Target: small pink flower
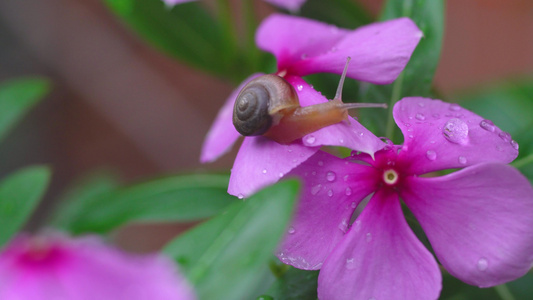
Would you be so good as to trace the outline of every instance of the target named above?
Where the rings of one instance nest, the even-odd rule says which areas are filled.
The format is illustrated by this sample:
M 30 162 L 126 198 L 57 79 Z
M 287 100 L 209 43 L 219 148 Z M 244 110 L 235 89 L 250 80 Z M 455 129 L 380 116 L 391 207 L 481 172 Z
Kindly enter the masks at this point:
M 166 300 L 184 300 L 195 299 L 192 290 L 181 276 L 177 272 L 172 262 L 160 256 L 135 255 L 129 255 L 104 245 L 95 237 L 71 239 L 56 235 L 52 236 L 32 237 L 23 235 L 14 239 L 0 254 L 0 300 L 33 300 L 37 299 L 72 300 L 119 300 L 123 299 L 132 300 L 147 300 L 151 299 Z
M 518 146 L 507 133 L 502 131 L 491 122 L 457 105 L 424 98 L 405 98 L 395 105 L 393 115 L 404 136 L 404 146 L 389 145 L 375 154 L 375 160 L 364 152 L 342 159 L 321 151 L 290 172 L 304 179 L 305 188 L 291 227 L 279 249 L 278 256 L 283 262 L 306 270 L 321 269 L 318 281 L 318 294 L 320 299 L 438 299 L 441 287 L 441 273 L 435 259 L 412 232 L 402 213 L 401 199 L 417 219 L 424 230 L 439 261 L 449 273 L 467 283 L 483 287 L 498 285 L 524 275 L 531 267 L 533 260 L 533 190 L 527 179 L 517 170 L 505 164 L 511 162 L 518 154 Z M 426 173 L 453 168 L 463 168 L 448 175 L 437 177 L 419 176 Z M 367 205 L 359 215 L 353 212 L 368 195 L 372 195 Z
M 342 74 L 347 57 L 352 57 L 347 72 L 347 76 L 359 80 L 380 84 L 392 83 L 404 68 L 423 34 L 409 18 L 402 18 L 380 23 L 376 23 L 353 30 L 341 29 L 331 25 L 299 17 L 274 14 L 267 18 L 259 27 L 256 36 L 256 42 L 260 49 L 273 53 L 277 60 L 278 70 L 276 74 L 287 80 L 296 89 L 301 107 L 329 101 L 303 80 L 302 76 L 323 72 Z M 318 151 L 321 145 L 346 147 L 371 154 L 382 148 L 385 144 L 360 124 L 351 118 L 349 122 L 332 125 L 319 130 L 287 145 L 283 145 L 261 136 L 245 138 L 234 163 L 229 184 L 228 192 L 233 195 L 248 196 L 260 188 L 273 183 Z M 235 129 L 232 122 L 232 115 L 235 99 L 244 85 L 260 74 L 255 74 L 243 82 L 229 97 L 219 113 L 205 140 L 201 155 L 201 162 L 211 162 L 228 151 L 240 135 Z

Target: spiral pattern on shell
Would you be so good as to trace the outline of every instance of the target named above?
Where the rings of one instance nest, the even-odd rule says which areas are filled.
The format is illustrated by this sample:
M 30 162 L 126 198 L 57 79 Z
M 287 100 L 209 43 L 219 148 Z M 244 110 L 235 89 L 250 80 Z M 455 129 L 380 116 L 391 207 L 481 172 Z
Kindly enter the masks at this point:
M 237 131 L 244 136 L 248 136 L 261 135 L 269 129 L 272 123 L 272 118 L 269 114 L 270 93 L 263 85 L 257 84 L 252 84 L 247 86 L 239 93 L 234 106 L 233 123 Z

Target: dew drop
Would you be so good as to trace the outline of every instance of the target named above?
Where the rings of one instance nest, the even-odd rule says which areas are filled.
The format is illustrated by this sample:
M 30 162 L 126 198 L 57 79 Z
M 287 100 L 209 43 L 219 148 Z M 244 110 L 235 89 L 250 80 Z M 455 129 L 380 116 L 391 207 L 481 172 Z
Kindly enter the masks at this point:
M 308 135 L 305 139 L 305 140 L 307 144 L 311 144 L 315 143 L 316 139 L 313 135 Z
M 414 138 L 414 135 L 408 135 L 409 138 L 412 139 Z
M 266 168 L 265 170 L 264 168 L 262 171 L 263 174 L 266 174 L 267 172 Z
M 432 115 L 435 119 L 439 119 L 440 118 L 440 114 L 436 113 Z
M 302 91 L 303 89 L 303 85 L 297 85 L 297 89 L 298 91 Z
M 418 105 L 419 107 L 423 107 L 426 105 L 422 102 L 419 102 Z
M 337 48 L 336 47 L 332 47 L 330 50 L 330 52 L 336 52 L 337 50 Z
M 328 181 L 333 182 L 336 178 L 336 174 L 333 172 L 331 171 L 327 173 L 326 177 Z
M 468 136 L 468 130 L 469 132 L 468 126 L 465 122 L 461 120 L 456 118 L 452 118 L 446 122 L 442 130 L 444 137 L 449 141 L 453 143 L 459 144 L 463 144 L 467 142 Z
M 420 113 L 417 113 L 415 117 L 416 119 L 421 121 L 425 120 L 425 118 L 424 114 Z
M 305 60 L 306 58 L 307 60 L 308 56 L 306 53 L 302 53 L 301 55 L 301 59 Z
M 464 165 L 465 163 L 466 165 L 467 161 L 466 157 L 462 156 L 459 156 L 458 161 L 459 163 Z
M 351 206 L 354 210 L 357 206 L 357 203 L 356 202 L 352 202 L 351 205 Z
M 279 174 L 280 179 L 281 178 L 285 175 L 281 172 Z
M 450 103 L 449 109 L 453 111 L 457 111 L 461 109 L 461 108 L 458 104 L 454 103 L 452 103 L 451 105 Z
M 312 195 L 316 195 L 320 190 L 322 186 L 323 185 L 319 184 L 311 188 L 311 193 Z
M 239 193 L 237 197 L 239 197 L 237 198 L 242 200 L 244 197 L 244 195 L 240 193 Z
M 483 271 L 487 270 L 488 266 L 488 263 L 487 259 L 482 257 L 477 262 L 477 268 L 479 271 Z
M 372 234 L 370 233 L 366 233 L 366 237 L 365 239 L 367 243 L 372 241 Z
M 491 120 L 482 120 L 479 125 L 480 125 L 480 127 L 487 131 L 492 132 L 494 132 L 496 127 L 495 126 Z
M 437 157 L 437 153 L 433 150 L 429 150 L 426 152 L 426 156 L 429 160 L 434 161 Z
M 347 231 L 348 226 L 348 222 L 347 219 L 343 219 L 341 223 L 338 226 L 339 229 L 344 233 L 348 232 Z
M 503 132 L 503 131 L 498 134 L 498 135 L 502 140 L 506 142 L 510 142 L 511 140 L 511 135 L 507 132 Z
M 345 194 L 346 196 L 350 196 L 352 193 L 352 191 L 350 187 L 347 187 L 345 190 Z M 354 204 L 353 202 L 352 205 Z
M 339 138 L 339 143 L 342 144 L 344 144 L 344 140 L 341 138 L 340 140 Z
M 295 232 L 295 231 L 294 227 L 290 226 L 292 227 L 289 227 L 288 232 L 290 234 L 294 234 Z
M 406 127 L 410 127 L 412 125 L 409 123 L 404 123 L 405 128 Z
M 327 195 L 330 197 L 334 196 L 333 195 L 333 191 L 330 189 L 329 191 L 328 189 Z
M 350 259 L 346 259 L 346 263 L 345 265 L 346 269 L 349 269 L 350 270 L 355 268 L 354 258 L 348 258 Z
M 349 177 L 348 175 L 345 175 L 343 178 L 344 181 L 347 182 Z
M 519 145 L 515 140 L 511 140 L 511 142 L 510 142 L 512 146 L 515 150 L 518 150 L 519 149 Z
M 317 174 L 316 171 L 312 171 L 311 175 L 312 174 L 314 176 Z

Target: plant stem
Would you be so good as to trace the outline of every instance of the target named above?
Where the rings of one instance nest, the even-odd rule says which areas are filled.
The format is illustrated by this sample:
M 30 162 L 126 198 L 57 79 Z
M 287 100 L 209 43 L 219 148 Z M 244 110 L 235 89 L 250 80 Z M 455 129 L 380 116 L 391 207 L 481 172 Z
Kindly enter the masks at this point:
M 513 296 L 508 288 L 505 284 L 503 284 L 501 285 L 495 286 L 494 288 L 502 300 L 515 300 L 514 296 Z
M 394 105 L 399 99 L 401 95 L 403 79 L 403 71 L 398 77 L 394 83 L 393 85 L 389 106 L 389 110 L 387 122 L 386 127 L 385 136 L 393 140 L 394 126 L 395 125 L 392 113 Z

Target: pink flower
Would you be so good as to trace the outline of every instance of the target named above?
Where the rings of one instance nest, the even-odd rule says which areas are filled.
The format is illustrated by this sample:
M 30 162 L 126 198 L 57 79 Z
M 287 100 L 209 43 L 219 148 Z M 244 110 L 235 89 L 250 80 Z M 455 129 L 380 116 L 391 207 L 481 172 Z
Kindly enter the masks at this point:
M 266 19 L 259 27 L 256 37 L 256 43 L 260 48 L 273 54 L 277 58 L 278 70 L 276 74 L 287 80 L 296 90 L 302 107 L 329 101 L 304 81 L 301 76 L 323 72 L 342 74 L 347 57 L 352 57 L 347 72 L 347 76 L 359 80 L 380 84 L 387 84 L 393 82 L 406 65 L 422 34 L 415 24 L 409 18 L 402 18 L 380 23 L 376 23 L 353 30 L 342 29 L 316 21 L 298 17 L 275 14 Z M 349 122 L 341 123 L 326 127 L 287 145 L 283 145 L 261 136 L 245 138 L 234 163 L 229 184 L 228 192 L 233 195 L 248 196 L 260 188 L 273 183 L 318 151 L 321 145 L 341 146 L 372 154 L 383 147 L 384 143 L 356 121 L 350 118 Z M 260 74 L 255 74 L 243 82 L 229 97 L 219 113 L 205 140 L 201 156 L 201 162 L 210 162 L 227 152 L 240 135 L 235 129 L 232 122 L 232 115 L 235 99 L 244 85 Z
M 13 240 L 3 251 L 0 255 L 0 299 L 7 300 L 33 300 L 37 299 L 72 300 L 90 300 L 94 299 L 109 300 L 129 299 L 127 300 L 172 299 L 195 299 L 191 289 L 185 281 L 176 271 L 171 261 L 159 256 L 135 256 L 126 254 L 102 244 L 100 240 L 95 238 L 86 238 L 68 239 L 62 236 L 30 237 L 26 235 L 22 235 Z
M 420 223 L 439 261 L 449 273 L 469 284 L 485 287 L 501 284 L 524 275 L 531 267 L 533 260 L 533 190 L 527 179 L 517 170 L 505 164 L 511 162 L 518 154 L 518 146 L 508 133 L 502 131 L 491 122 L 457 105 L 429 99 L 416 97 L 403 99 L 394 106 L 393 114 L 396 122 L 403 132 L 405 141 L 402 147 L 389 145 L 375 154 L 375 159 L 364 153 L 341 159 L 321 151 L 290 172 L 303 178 L 305 186 L 294 220 L 278 252 L 278 257 L 285 263 L 306 270 L 321 269 L 318 281 L 318 294 L 320 299 L 437 299 L 441 288 L 441 274 L 436 260 L 412 232 L 402 213 L 401 199 Z M 437 177 L 419 176 L 426 173 L 453 168 L 463 168 L 448 175 Z M 373 195 L 358 217 L 354 211 L 368 195 Z

